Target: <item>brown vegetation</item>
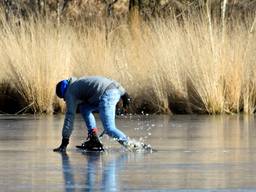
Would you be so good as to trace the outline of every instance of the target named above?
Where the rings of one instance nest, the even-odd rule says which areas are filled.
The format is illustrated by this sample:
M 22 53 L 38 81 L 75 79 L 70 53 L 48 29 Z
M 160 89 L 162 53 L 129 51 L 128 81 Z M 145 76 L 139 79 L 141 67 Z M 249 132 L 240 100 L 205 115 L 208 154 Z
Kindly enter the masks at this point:
M 176 5 L 163 4 L 162 0 L 154 12 L 145 11 L 149 5 L 138 6 L 138 0 L 134 5 L 136 9 L 129 11 L 129 2 L 123 1 L 120 17 L 115 16 L 119 1 L 112 5 L 103 1 L 95 1 L 97 6 L 101 6 L 107 16 L 100 16 L 96 19 L 97 12 L 84 12 L 80 14 L 74 9 L 81 9 L 102 10 L 92 5 L 83 7 L 84 3 L 88 3 L 93 1 L 71 1 L 66 5 L 62 4 L 61 12 L 44 16 L 33 13 L 27 7 L 22 17 L 18 16 L 22 9 L 11 9 L 13 13 L 3 11 L 0 20 L 1 27 L 0 32 L 0 65 L 2 69 L 0 73 L 0 81 L 4 82 L 1 90 L 2 100 L 9 98 L 20 98 L 17 103 L 19 110 L 37 113 L 49 113 L 63 109 L 62 103 L 54 95 L 55 85 L 58 80 L 71 76 L 96 75 L 104 75 L 119 81 L 125 86 L 134 99 L 132 109 L 135 113 L 143 111 L 158 113 L 174 112 L 181 113 L 238 113 L 242 111 L 246 113 L 254 113 L 256 104 L 256 75 L 255 71 L 256 51 L 255 15 L 251 12 L 242 13 L 238 18 L 230 9 L 231 4 L 238 6 L 243 1 L 221 1 L 222 5 L 219 13 L 214 2 L 206 4 L 201 1 L 193 1 L 194 3 L 187 1 L 172 1 Z M 57 5 L 51 5 L 49 0 L 44 2 L 48 2 L 46 10 L 55 10 Z M 170 6 L 168 11 L 161 12 L 165 6 Z M 244 1 L 244 7 L 246 3 L 253 5 L 254 1 Z M 7 87 L 11 87 L 11 91 L 5 91 Z M 76 16 L 70 16 L 73 10 Z M 72 5 L 81 2 L 80 6 Z M 4 108 L 0 111 L 9 111 Z M 107 12 L 113 8 L 112 12 Z M 249 7 L 243 9 L 249 10 Z

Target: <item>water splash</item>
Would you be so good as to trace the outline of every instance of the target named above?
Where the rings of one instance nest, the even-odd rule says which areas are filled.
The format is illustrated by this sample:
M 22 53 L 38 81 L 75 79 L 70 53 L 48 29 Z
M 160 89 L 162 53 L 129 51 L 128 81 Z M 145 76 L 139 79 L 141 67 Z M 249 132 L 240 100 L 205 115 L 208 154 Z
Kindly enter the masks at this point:
M 153 150 L 151 146 L 151 145 L 143 143 L 141 138 L 140 137 L 140 141 L 138 141 L 134 139 L 129 139 L 126 143 L 125 141 L 124 146 L 128 151 L 137 152 L 153 152 Z

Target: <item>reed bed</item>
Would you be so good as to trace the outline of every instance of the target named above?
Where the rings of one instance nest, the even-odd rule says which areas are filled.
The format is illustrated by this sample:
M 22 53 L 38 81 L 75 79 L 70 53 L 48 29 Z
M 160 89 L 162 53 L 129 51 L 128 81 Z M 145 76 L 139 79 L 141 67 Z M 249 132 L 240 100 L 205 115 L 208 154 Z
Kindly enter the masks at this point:
M 52 107 L 57 102 L 54 98 L 55 86 L 56 81 L 71 74 L 69 70 L 70 60 L 71 41 L 69 38 L 69 29 L 65 28 L 57 31 L 53 23 L 43 22 L 35 22 L 31 21 L 28 22 L 18 24 L 13 22 L 11 25 L 4 21 L 0 37 L 1 45 L 1 65 L 4 69 L 5 76 L 4 80 L 10 83 L 14 90 L 15 94 L 20 96 L 21 107 L 33 113 L 50 113 L 54 111 Z
M 210 114 L 235 113 L 243 112 L 251 114 L 255 112 L 256 100 L 256 74 L 255 70 L 256 60 L 256 34 L 253 28 L 253 19 L 248 17 L 246 24 L 242 21 L 234 21 L 225 23 L 225 30 L 223 30 L 223 23 L 215 21 L 206 13 L 202 13 L 192 18 L 183 18 L 182 24 L 175 19 L 150 21 L 146 23 L 141 21 L 139 17 L 135 15 L 130 23 L 122 23 L 107 32 L 104 27 L 92 26 L 74 26 L 64 23 L 57 23 L 50 19 L 34 19 L 24 22 L 6 21 L 2 16 L 0 34 L 0 64 L 1 68 L 0 81 L 9 83 L 14 91 L 19 96 L 21 112 L 28 111 L 35 113 L 50 113 L 63 110 L 63 103 L 54 95 L 56 83 L 60 80 L 72 76 L 103 75 L 117 80 L 121 82 L 134 99 L 131 112 L 171 113 L 206 113 Z M 223 15 L 222 20 L 226 20 Z

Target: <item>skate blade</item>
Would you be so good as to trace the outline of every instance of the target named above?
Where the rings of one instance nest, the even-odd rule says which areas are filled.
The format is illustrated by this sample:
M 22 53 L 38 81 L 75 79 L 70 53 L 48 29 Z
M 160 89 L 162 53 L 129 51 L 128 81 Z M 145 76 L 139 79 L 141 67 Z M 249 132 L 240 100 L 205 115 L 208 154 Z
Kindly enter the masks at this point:
M 83 146 L 76 146 L 76 148 L 77 148 L 84 151 L 89 151 L 87 152 L 91 151 L 96 152 L 100 152 L 104 151 L 104 148 L 101 147 L 87 148 Z

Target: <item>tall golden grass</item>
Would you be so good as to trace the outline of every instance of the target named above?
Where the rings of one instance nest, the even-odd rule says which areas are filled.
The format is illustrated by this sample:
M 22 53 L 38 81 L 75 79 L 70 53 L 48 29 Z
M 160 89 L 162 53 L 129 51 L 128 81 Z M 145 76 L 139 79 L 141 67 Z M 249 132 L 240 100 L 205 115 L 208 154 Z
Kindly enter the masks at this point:
M 71 38 L 69 29 L 64 27 L 63 29 L 57 29 L 52 22 L 45 21 L 39 22 L 30 21 L 22 23 L 10 22 L 5 21 L 2 17 L 2 26 L 0 38 L 1 44 L 1 66 L 5 68 L 3 71 L 5 74 L 4 78 L 13 86 L 20 96 L 20 99 L 25 107 L 30 109 L 30 111 L 37 113 L 51 113 L 53 110 L 55 85 L 56 81 L 70 74 L 69 68 L 71 59 Z
M 133 110 L 137 112 L 143 110 L 158 113 L 174 112 L 191 113 L 207 113 L 211 114 L 226 113 L 255 113 L 256 99 L 256 43 L 256 34 L 253 28 L 253 19 L 248 17 L 245 24 L 243 20 L 227 22 L 223 14 L 222 18 L 225 22 L 225 31 L 223 28 L 224 24 L 213 19 L 207 11 L 196 16 L 183 18 L 181 22 L 174 19 L 167 21 L 161 19 L 147 23 L 139 21 L 139 16 L 134 16 L 129 23 L 123 23 L 110 30 L 107 35 L 103 26 L 73 26 L 64 23 L 58 24 L 50 19 L 32 19 L 28 21 L 7 21 L 1 16 L 0 41 L 0 64 L 1 68 L 0 81 L 9 82 L 19 94 L 25 108 L 36 113 L 50 113 L 62 107 L 62 103 L 54 95 L 56 83 L 60 80 L 72 76 L 103 75 L 115 79 L 121 82 L 134 99 Z

